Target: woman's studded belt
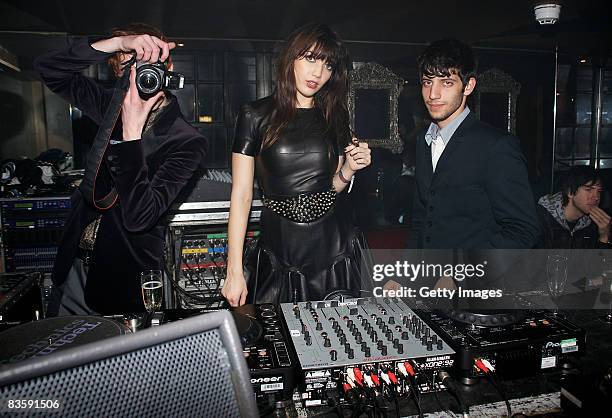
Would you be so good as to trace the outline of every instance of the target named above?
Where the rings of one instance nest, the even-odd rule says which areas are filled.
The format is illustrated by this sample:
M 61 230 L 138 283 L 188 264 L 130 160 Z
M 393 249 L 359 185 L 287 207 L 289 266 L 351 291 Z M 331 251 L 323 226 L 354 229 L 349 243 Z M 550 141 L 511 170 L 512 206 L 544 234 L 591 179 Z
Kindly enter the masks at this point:
M 333 189 L 328 191 L 304 194 L 278 199 L 263 198 L 263 204 L 268 208 L 277 214 L 295 222 L 305 223 L 314 221 L 320 218 L 328 212 L 333 207 L 336 197 L 336 193 Z

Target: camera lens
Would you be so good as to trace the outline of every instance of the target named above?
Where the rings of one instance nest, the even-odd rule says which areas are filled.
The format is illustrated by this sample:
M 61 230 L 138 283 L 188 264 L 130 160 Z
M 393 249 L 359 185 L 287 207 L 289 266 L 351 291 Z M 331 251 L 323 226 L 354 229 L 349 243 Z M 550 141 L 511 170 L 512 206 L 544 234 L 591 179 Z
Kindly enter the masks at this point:
M 159 76 L 154 70 L 144 69 L 139 73 L 136 81 L 138 89 L 142 92 L 149 94 L 156 93 L 161 87 L 161 81 Z

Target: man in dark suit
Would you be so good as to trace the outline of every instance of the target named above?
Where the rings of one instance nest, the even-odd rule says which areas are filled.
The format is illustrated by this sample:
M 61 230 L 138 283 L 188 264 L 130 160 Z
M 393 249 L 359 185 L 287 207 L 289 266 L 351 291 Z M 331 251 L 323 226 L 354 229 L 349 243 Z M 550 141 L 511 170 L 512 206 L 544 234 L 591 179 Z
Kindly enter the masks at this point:
M 412 226 L 408 242 L 409 248 L 532 248 L 538 240 L 539 231 L 534 202 L 528 181 L 525 161 L 516 138 L 479 121 L 466 105 L 466 100 L 476 87 L 474 55 L 470 47 L 457 40 L 447 39 L 431 43 L 418 59 L 423 99 L 432 120 L 426 133 L 417 138 L 416 159 L 416 186 Z
M 97 313 L 110 314 L 144 310 L 141 294 L 140 273 L 145 270 L 162 270 L 166 212 L 179 193 L 202 167 L 206 148 L 206 140 L 182 118 L 176 97 L 165 90 L 147 99 L 142 99 L 136 89 L 134 64 L 124 69 L 121 64 L 134 55 L 139 62 L 167 61 L 174 43 L 168 42 L 159 30 L 146 24 L 131 24 L 114 31 L 110 39 L 78 39 L 64 50 L 51 52 L 38 58 L 35 65 L 47 87 L 77 107 L 99 124 L 104 119 L 113 91 L 80 74 L 89 66 L 108 61 L 118 77 L 125 71 L 130 71 L 130 84 L 104 156 L 104 163 L 100 166 L 98 187 L 105 190 L 115 187 L 118 195 L 117 203 L 108 210 L 98 210 L 87 202 L 80 190 L 76 190 L 71 199 L 71 209 L 55 262 L 52 279 L 55 286 L 49 308 L 50 315 L 85 314 Z

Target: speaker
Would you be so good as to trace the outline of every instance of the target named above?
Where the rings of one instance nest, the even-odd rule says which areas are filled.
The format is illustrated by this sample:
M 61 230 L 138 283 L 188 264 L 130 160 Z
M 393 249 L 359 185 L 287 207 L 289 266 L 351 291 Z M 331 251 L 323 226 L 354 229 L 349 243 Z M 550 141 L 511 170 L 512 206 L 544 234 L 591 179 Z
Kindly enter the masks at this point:
M 58 401 L 45 403 L 48 414 L 57 411 L 61 416 L 72 417 L 92 416 L 117 417 L 133 416 L 144 417 L 190 416 L 215 417 L 256 417 L 258 413 L 247 367 L 234 321 L 229 311 L 219 311 L 190 318 L 130 334 L 122 335 L 55 352 L 46 356 L 33 357 L 17 363 L 0 366 L 0 410 L 19 416 L 28 416 L 35 412 L 33 408 L 8 409 L 8 400 L 39 400 Z

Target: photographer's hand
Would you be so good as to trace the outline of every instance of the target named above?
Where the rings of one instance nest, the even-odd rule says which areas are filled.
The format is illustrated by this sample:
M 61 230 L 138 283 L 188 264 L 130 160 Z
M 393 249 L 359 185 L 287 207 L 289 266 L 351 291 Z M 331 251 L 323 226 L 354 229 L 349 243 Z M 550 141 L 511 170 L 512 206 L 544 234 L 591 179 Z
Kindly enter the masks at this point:
M 127 141 L 140 139 L 147 119 L 151 110 L 157 104 L 164 100 L 164 94 L 162 90 L 147 100 L 143 100 L 140 96 L 137 89 L 135 81 L 136 74 L 135 65 L 130 66 L 130 85 L 122 105 L 121 113 L 123 129 L 123 139 Z
M 156 63 L 160 61 L 164 62 L 169 56 L 170 50 L 176 47 L 175 42 L 166 42 L 154 36 L 143 34 L 145 35 L 133 35 L 111 38 L 98 41 L 92 44 L 92 48 L 102 52 L 113 53 L 118 52 L 135 53 L 137 61 L 144 62 Z

